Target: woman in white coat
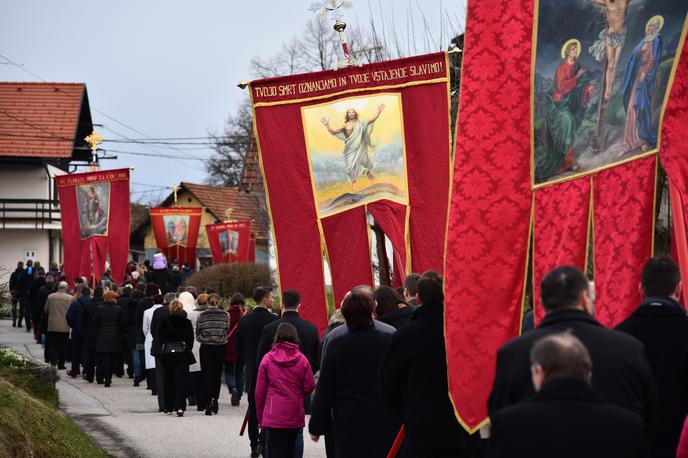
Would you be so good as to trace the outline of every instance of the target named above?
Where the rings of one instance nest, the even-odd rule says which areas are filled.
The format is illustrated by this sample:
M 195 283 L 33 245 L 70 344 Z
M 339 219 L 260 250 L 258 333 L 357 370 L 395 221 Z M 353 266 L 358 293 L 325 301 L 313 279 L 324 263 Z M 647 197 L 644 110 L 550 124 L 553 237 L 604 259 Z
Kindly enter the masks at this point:
M 205 399 L 201 374 L 200 357 L 200 344 L 196 343 L 192 348 L 192 352 L 196 361 L 195 363 L 189 366 L 189 377 L 187 385 L 187 397 L 190 406 L 196 405 L 198 411 L 204 411 L 207 406 L 207 400 Z M 196 301 L 190 292 L 182 292 L 178 298 L 182 303 L 188 319 L 191 321 L 195 337 L 197 319 L 201 312 L 207 309 L 208 295 L 204 294 L 199 295 Z
M 153 340 L 153 336 L 151 332 L 151 322 L 154 311 L 162 306 L 162 297 L 158 295 L 156 302 L 153 306 L 145 310 L 143 314 L 142 326 L 142 330 L 145 338 L 144 343 L 144 349 L 145 361 L 146 375 L 148 379 L 148 383 L 152 390 L 152 395 L 157 395 L 157 384 L 155 378 L 155 357 L 151 355 L 151 349 Z

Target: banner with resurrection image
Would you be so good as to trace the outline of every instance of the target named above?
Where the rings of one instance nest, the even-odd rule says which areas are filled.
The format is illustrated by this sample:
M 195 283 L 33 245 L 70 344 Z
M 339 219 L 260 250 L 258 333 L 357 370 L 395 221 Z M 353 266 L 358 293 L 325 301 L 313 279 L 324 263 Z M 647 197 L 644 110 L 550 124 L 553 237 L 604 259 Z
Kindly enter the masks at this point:
M 323 217 L 377 200 L 386 199 L 406 205 L 408 201 L 403 133 L 403 118 L 400 94 L 377 94 L 376 95 L 352 97 L 302 108 L 304 131 L 318 214 Z
M 273 230 L 280 289 L 298 288 L 302 294 L 307 319 L 323 330 L 327 325 L 327 316 L 324 257 L 330 271 L 336 304 L 352 285 L 372 283 L 368 219 L 372 217 L 393 245 L 393 280 L 400 283 L 406 273 L 434 269 L 442 272 L 451 157 L 449 89 L 449 57 L 445 52 L 320 72 L 264 79 L 250 83 L 256 135 Z
M 536 0 L 536 26 L 534 30 L 533 107 L 533 185 L 537 187 L 587 174 L 657 152 L 660 145 L 661 120 L 677 63 L 676 53 L 683 41 L 688 0 L 582 0 L 567 2 L 556 0 Z

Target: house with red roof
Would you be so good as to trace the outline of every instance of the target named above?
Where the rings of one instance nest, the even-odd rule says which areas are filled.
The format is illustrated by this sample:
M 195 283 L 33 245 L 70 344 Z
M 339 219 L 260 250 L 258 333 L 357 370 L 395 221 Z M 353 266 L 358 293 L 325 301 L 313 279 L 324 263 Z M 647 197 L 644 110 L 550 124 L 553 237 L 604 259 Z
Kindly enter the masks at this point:
M 62 263 L 61 222 L 57 190 L 54 185 L 53 177 L 75 171 L 80 166 L 88 165 L 91 159 L 91 152 L 84 138 L 92 132 L 93 127 L 86 86 L 82 83 L 46 83 L 0 82 L 0 282 L 5 282 L 18 261 L 37 260 L 48 269 L 51 263 Z

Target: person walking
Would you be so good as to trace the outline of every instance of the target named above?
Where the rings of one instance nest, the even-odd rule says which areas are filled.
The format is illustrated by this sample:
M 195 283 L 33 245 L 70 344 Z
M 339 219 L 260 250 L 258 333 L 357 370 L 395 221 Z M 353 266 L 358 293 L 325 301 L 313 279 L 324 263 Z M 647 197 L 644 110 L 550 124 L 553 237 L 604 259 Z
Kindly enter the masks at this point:
M 68 342 L 70 329 L 66 319 L 66 314 L 73 296 L 67 294 L 68 285 L 65 281 L 58 283 L 58 291 L 49 295 L 44 306 L 44 310 L 48 315 L 46 343 L 50 364 L 59 368 L 57 369 L 66 369 L 65 364 L 68 348 Z
M 488 445 L 488 458 L 552 458 L 603 458 L 616 457 L 635 458 L 648 457 L 645 427 L 641 416 L 620 407 L 604 402 L 598 393 L 592 388 L 590 380 L 595 370 L 590 354 L 580 340 L 569 333 L 554 333 L 536 340 L 530 354 L 529 370 L 536 395 L 525 402 L 504 409 L 491 416 L 492 424 L 491 435 Z
M 359 286 L 352 289 L 345 298 L 342 305 L 342 311 L 349 331 L 329 341 L 321 364 L 320 375 L 313 400 L 309 429 L 312 440 L 316 441 L 333 427 L 335 440 L 335 457 L 377 458 L 386 456 L 393 443 L 401 424 L 386 408 L 379 393 L 380 368 L 390 343 L 393 331 L 381 330 L 373 326 L 374 301 L 372 288 L 368 286 Z
M 27 327 L 26 332 L 30 332 L 32 328 L 34 333 L 34 338 L 38 343 L 40 340 L 40 325 L 42 313 L 42 308 L 39 308 L 38 301 L 38 293 L 42 287 L 46 284 L 45 268 L 40 267 L 36 269 L 36 276 L 31 283 L 29 291 L 29 302 L 28 309 L 26 312 L 26 317 Z
M 227 336 L 230 329 L 229 315 L 219 307 L 219 298 L 214 297 L 208 301 L 208 308 L 198 316 L 196 327 L 196 339 L 200 346 L 201 369 L 205 394 L 204 397 L 207 403 L 205 413 L 207 415 L 218 414 L 218 401 L 221 385 L 221 377 L 227 341 Z M 203 296 L 207 294 L 200 294 L 199 299 Z
M 235 350 L 235 335 L 240 318 L 245 314 L 245 301 L 242 293 L 234 293 L 230 299 L 229 307 L 227 311 L 230 318 L 230 331 L 228 334 L 226 351 L 225 356 L 225 379 L 230 396 L 231 406 L 239 406 L 244 388 L 244 362 L 242 356 Z
M 406 434 L 401 451 L 408 456 L 429 457 L 474 457 L 480 442 L 478 434 L 468 435 L 457 421 L 449 396 L 444 338 L 444 299 L 441 276 L 434 273 L 424 273 L 415 284 L 419 306 L 411 320 L 392 335 L 390 347 L 381 368 L 380 392 L 387 407 L 406 428 Z
M 126 340 L 127 350 L 130 354 L 131 367 L 133 378 L 133 386 L 138 387 L 140 383 L 142 371 L 142 361 L 141 352 L 139 348 L 139 335 L 142 334 L 142 318 L 143 312 L 139 317 L 139 304 L 144 298 L 144 292 L 138 289 L 134 289 L 131 293 L 129 302 L 126 310 L 127 320 L 127 327 Z M 142 347 L 143 341 L 140 342 Z
M 261 361 L 256 379 L 255 398 L 258 423 L 267 433 L 267 456 L 274 458 L 294 458 L 297 436 L 305 425 L 305 415 L 303 399 L 315 389 L 315 382 L 310 364 L 299 348 L 300 342 L 297 329 L 289 322 L 281 322 L 276 330 L 271 350 Z
M 654 416 L 655 422 L 650 430 L 652 454 L 653 458 L 674 458 L 681 433 L 683 422 L 688 414 L 688 317 L 684 308 L 678 301 L 681 294 L 682 284 L 679 266 L 667 256 L 649 260 L 643 267 L 641 278 L 641 289 L 644 299 L 640 306 L 625 320 L 618 325 L 615 329 L 638 339 L 643 344 L 648 361 L 653 374 L 657 393 L 657 403 Z
M 155 294 L 150 297 L 145 297 L 144 287 L 142 284 L 140 289 L 137 285 L 137 287 L 133 294 L 137 292 L 136 326 L 137 326 L 136 350 L 139 354 L 139 369 L 138 380 L 135 376 L 134 382 L 134 386 L 138 386 L 141 381 L 146 380 L 146 386 L 148 390 L 152 389 L 150 382 L 147 376 L 148 368 L 146 364 L 146 357 L 145 345 L 146 337 L 143 326 L 144 320 L 144 313 L 155 304 L 154 297 L 159 297 L 157 303 L 162 303 L 162 296 Z M 142 297 L 137 297 L 139 292 Z
M 193 360 L 193 354 L 191 353 L 194 343 L 193 329 L 190 322 L 187 318 L 182 303 L 178 300 L 174 300 L 169 303 L 169 313 L 162 318 L 156 329 L 156 335 L 155 340 L 160 344 L 160 353 L 159 360 L 163 366 L 164 412 L 169 415 L 175 410 L 179 418 L 183 416 L 186 409 L 186 387 L 189 365 Z
M 376 304 L 375 313 L 378 320 L 391 326 L 398 330 L 410 323 L 413 315 L 416 310 L 415 306 L 411 305 L 398 293 L 392 288 L 388 286 L 380 286 L 375 291 L 375 300 Z
M 255 288 L 252 295 L 256 305 L 251 312 L 242 317 L 239 321 L 235 335 L 235 348 L 238 354 L 243 356 L 245 363 L 245 379 L 248 401 L 248 425 L 251 453 L 252 458 L 258 458 L 263 453 L 263 442 L 259 432 L 253 387 L 253 379 L 257 371 L 256 363 L 258 348 L 263 329 L 268 324 L 279 318 L 271 312 L 274 301 L 273 291 L 271 287 L 265 286 L 260 286 Z
M 193 346 L 193 352 L 195 363 L 189 366 L 189 379 L 187 382 L 187 398 L 190 406 L 196 405 L 197 411 L 205 411 L 208 406 L 209 399 L 206 395 L 206 391 L 201 367 L 200 344 L 198 343 Z M 183 291 L 179 295 L 179 299 L 183 305 L 188 318 L 191 322 L 194 333 L 196 336 L 196 328 L 199 315 L 208 309 L 208 294 L 200 294 L 196 301 L 190 292 Z
M 158 295 L 154 297 L 161 299 L 158 301 L 153 300 L 153 304 L 143 312 L 142 319 L 142 332 L 144 336 L 144 360 L 146 371 L 147 384 L 153 396 L 158 396 L 158 387 L 156 379 L 156 359 L 154 354 L 152 354 L 152 347 L 154 336 L 151 331 L 152 318 L 155 311 L 161 307 L 163 307 L 164 298 Z M 174 294 L 171 294 L 169 298 L 170 301 L 175 299 Z
M 18 308 L 20 296 L 21 277 L 24 270 L 24 262 L 19 261 L 16 268 L 10 276 L 9 285 L 11 300 L 11 305 L 12 327 L 17 327 L 17 322 L 19 318 L 19 327 L 21 327 L 21 314 L 18 314 Z
M 66 318 L 71 330 L 72 353 L 71 364 L 71 370 L 66 373 L 71 377 L 75 378 L 81 374 L 81 366 L 84 359 L 83 357 L 85 350 L 85 339 L 84 314 L 85 306 L 92 300 L 90 288 L 84 287 L 81 292 L 81 297 L 71 303 L 67 312 Z
M 18 327 L 22 327 L 21 322 L 23 317 L 25 320 L 26 331 L 30 333 L 31 327 L 31 307 L 30 309 L 31 301 L 31 286 L 35 278 L 36 273 L 33 265 L 33 261 L 30 259 L 26 261 L 26 266 L 23 272 L 21 273 L 19 281 L 19 320 Z
M 117 293 L 108 290 L 104 295 L 103 303 L 96 308 L 95 319 L 95 324 L 97 335 L 96 345 L 95 350 L 98 369 L 97 374 L 98 381 L 102 380 L 106 388 L 111 386 L 113 372 L 122 351 L 122 337 L 126 329 L 126 317 L 122 309 L 117 303 Z
M 166 293 L 163 299 L 163 306 L 153 311 L 150 323 L 150 332 L 153 336 L 150 353 L 155 357 L 155 378 L 156 384 L 155 388 L 157 395 L 159 411 L 164 411 L 165 405 L 164 392 L 164 368 L 160 358 L 162 345 L 157 338 L 157 329 L 159 325 L 169 314 L 169 304 L 176 299 L 176 294 L 172 293 Z

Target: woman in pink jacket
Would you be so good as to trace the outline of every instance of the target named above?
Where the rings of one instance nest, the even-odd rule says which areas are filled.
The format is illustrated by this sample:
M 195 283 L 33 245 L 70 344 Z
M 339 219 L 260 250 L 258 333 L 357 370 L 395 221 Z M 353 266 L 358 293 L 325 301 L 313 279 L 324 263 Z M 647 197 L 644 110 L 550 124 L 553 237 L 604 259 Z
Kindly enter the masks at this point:
M 304 398 L 314 390 L 315 384 L 310 365 L 306 357 L 300 352 L 297 329 L 289 323 L 281 323 L 277 329 L 272 349 L 261 361 L 256 382 L 255 395 L 257 417 L 259 425 L 267 431 L 267 444 L 270 458 L 293 458 L 297 432 L 305 426 Z
M 683 426 L 682 432 L 680 438 L 676 455 L 677 458 L 688 458 L 688 417 L 687 417 Z

